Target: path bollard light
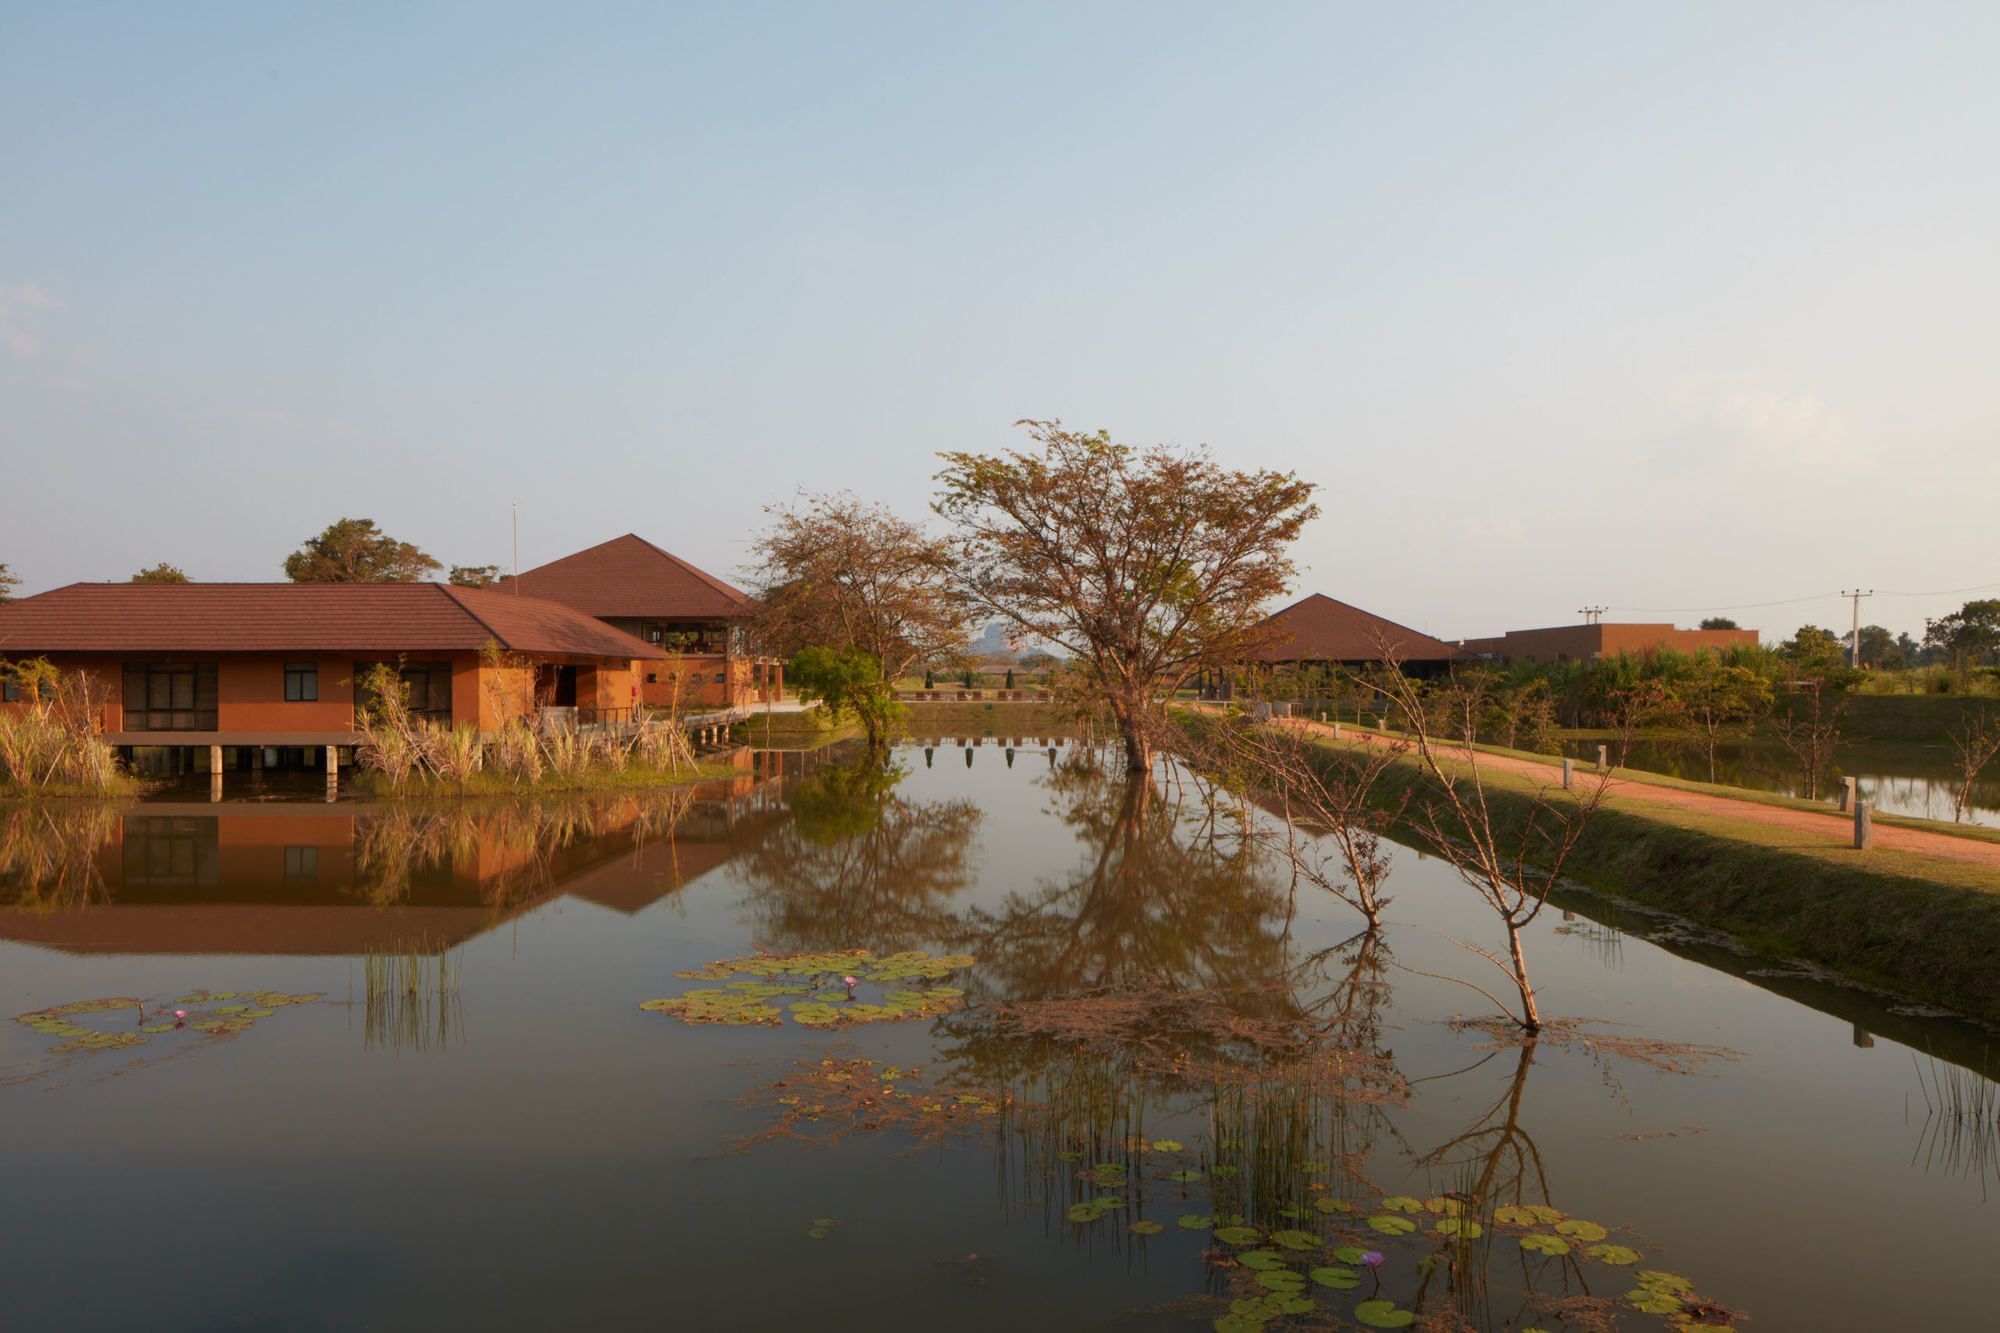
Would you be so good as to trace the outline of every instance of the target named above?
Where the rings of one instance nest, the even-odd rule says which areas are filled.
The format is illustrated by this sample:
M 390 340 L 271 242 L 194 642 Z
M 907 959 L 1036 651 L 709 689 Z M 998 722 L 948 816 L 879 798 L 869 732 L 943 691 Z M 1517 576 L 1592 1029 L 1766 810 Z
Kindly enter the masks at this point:
M 1565 757 L 1562 763 L 1562 785 L 1565 790 L 1569 790 L 1573 788 L 1574 766 L 1574 759 Z
M 1844 812 L 1854 811 L 1858 793 L 1858 779 L 1852 776 L 1842 777 L 1842 784 L 1839 796 L 1839 809 Z
M 1341 724 L 1337 721 L 1332 723 L 1331 734 L 1333 739 L 1339 740 L 1342 734 L 1341 729 Z
M 1854 845 L 1856 849 L 1866 850 L 1872 846 L 1872 802 L 1857 801 L 1854 806 Z
M 1609 771 L 1608 744 L 1599 744 L 1597 748 L 1597 771 L 1601 773 Z

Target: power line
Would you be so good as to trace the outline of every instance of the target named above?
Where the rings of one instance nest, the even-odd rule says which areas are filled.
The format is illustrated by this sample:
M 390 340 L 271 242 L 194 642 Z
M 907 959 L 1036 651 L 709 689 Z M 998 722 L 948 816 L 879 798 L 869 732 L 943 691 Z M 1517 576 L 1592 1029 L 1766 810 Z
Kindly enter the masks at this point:
M 1714 604 L 1669 608 L 1622 606 L 1605 608 L 1614 611 L 1665 614 L 1688 614 L 1713 611 L 1758 609 L 1834 599 L 1851 595 L 1844 591 L 1830 591 L 1799 597 L 1754 603 Z M 1875 595 L 1898 597 L 1928 597 L 1952 595 L 2000 588 L 2000 581 L 1966 587 L 1927 591 L 1879 590 Z

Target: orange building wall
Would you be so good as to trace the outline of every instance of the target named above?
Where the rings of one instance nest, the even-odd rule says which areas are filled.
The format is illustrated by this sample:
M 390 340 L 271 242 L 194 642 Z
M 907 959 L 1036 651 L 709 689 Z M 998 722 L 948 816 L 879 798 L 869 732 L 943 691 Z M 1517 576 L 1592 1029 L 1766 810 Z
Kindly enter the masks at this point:
M 1669 648 L 1681 652 L 1719 651 L 1738 646 L 1755 646 L 1759 638 L 1756 630 L 1682 630 L 1670 624 L 1617 624 L 1605 623 L 1511 631 L 1500 637 L 1467 640 L 1463 646 L 1467 653 L 1535 664 L 1585 660 L 1624 653 L 1635 654 Z
M 189 655 L 174 660 L 215 661 L 217 668 L 217 732 L 275 736 L 352 732 L 357 662 L 395 659 L 385 654 L 331 657 L 323 655 Z M 470 722 L 487 732 L 532 709 L 533 667 L 493 666 L 474 652 L 436 652 L 422 655 L 421 660 L 450 662 L 452 670 L 453 723 Z M 49 657 L 61 671 L 89 677 L 99 700 L 100 728 L 107 733 L 124 732 L 123 665 L 126 660 L 167 660 L 140 655 L 114 657 Z M 569 658 L 579 664 L 579 703 L 610 709 L 630 708 L 637 664 L 624 660 L 608 663 Z M 316 702 L 287 702 L 284 698 L 284 670 L 287 663 L 314 661 L 318 668 Z M 186 733 L 146 732 L 147 740 L 136 744 L 187 745 Z M 0 704 L 0 711 L 21 711 L 27 703 Z
M 354 692 L 354 661 L 350 658 L 304 655 L 293 657 L 242 657 L 218 659 L 218 730 L 253 732 L 342 732 L 352 728 Z M 313 662 L 317 668 L 317 702 L 287 702 L 284 698 L 284 667 L 293 663 Z

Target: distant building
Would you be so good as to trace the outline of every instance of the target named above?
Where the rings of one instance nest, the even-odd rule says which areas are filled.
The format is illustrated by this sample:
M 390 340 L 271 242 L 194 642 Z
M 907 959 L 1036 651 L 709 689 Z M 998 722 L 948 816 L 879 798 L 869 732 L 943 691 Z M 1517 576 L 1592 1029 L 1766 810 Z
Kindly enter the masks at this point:
M 1571 626 L 1509 631 L 1503 636 L 1465 640 L 1460 647 L 1469 656 L 1502 664 L 1542 664 L 1584 661 L 1627 653 L 1636 655 L 1668 648 L 1686 654 L 1757 645 L 1757 630 L 1684 630 L 1669 624 L 1633 624 L 1591 623 Z
M 1459 654 L 1453 646 L 1428 635 L 1321 594 L 1313 594 L 1269 616 L 1263 623 L 1261 645 L 1246 654 L 1249 661 L 1268 664 L 1360 666 L 1380 662 L 1387 650 L 1415 674 L 1441 669 Z
M 640 687 L 643 701 L 654 706 L 736 707 L 779 697 L 782 690 L 782 665 L 775 659 L 750 655 L 745 646 L 743 628 L 756 611 L 756 603 L 741 591 L 632 533 L 526 571 L 517 578 L 521 595 L 563 604 L 663 650 L 669 661 L 647 664 Z M 517 582 L 511 575 L 495 586 L 512 594 Z
M 494 591 L 433 583 L 117 584 L 78 583 L 0 606 L 0 659 L 42 658 L 91 678 L 100 699 L 99 730 L 114 748 L 170 751 L 174 767 L 184 766 L 192 749 L 228 747 L 224 764 L 318 765 L 322 748 L 354 745 L 358 681 L 377 662 L 398 668 L 414 713 L 442 724 L 494 730 L 514 711 L 556 709 L 581 721 L 613 720 L 631 714 L 638 670 L 664 660 L 661 650 L 562 605 Z M 23 705 L 11 679 L 0 697 L 0 708 Z M 512 661 L 490 662 L 483 654 L 495 645 Z

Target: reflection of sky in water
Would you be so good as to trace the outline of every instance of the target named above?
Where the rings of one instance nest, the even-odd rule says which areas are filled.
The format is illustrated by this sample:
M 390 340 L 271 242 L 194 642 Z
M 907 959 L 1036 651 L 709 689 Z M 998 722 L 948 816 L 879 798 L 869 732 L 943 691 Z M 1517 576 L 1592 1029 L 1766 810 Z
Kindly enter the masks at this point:
M 1174 966 L 1184 981 L 1263 978 L 1352 933 L 1348 909 L 1303 889 L 1288 923 L 1282 877 L 1220 873 L 1117 815 L 1117 801 L 1048 786 L 1046 758 L 991 746 L 900 754 L 909 773 L 865 819 L 815 787 L 793 821 L 771 792 L 689 810 L 675 839 L 575 841 L 546 877 L 418 874 L 402 900 L 373 903 L 321 857 L 319 884 L 231 881 L 229 868 L 106 893 L 86 906 L 0 912 L 0 987 L 9 1013 L 111 993 L 171 997 L 195 988 L 324 991 L 332 1003 L 281 1013 L 241 1039 L 120 1075 L 128 1057 L 109 1054 L 0 1091 L 0 1244 L 9 1255 L 9 1326 L 99 1328 L 303 1327 L 878 1326 L 903 1309 L 940 1328 L 1076 1327 L 1207 1289 L 1201 1238 L 1173 1230 L 1174 1200 L 1148 1205 L 1170 1230 L 1140 1244 L 1111 1225 L 1073 1232 L 1040 1183 L 983 1147 L 901 1156 L 897 1142 L 856 1138 L 834 1151 L 782 1145 L 717 1155 L 749 1114 L 735 1099 L 799 1055 L 836 1048 L 916 1065 L 933 1049 L 928 1024 L 885 1025 L 837 1034 L 685 1027 L 634 1006 L 688 987 L 672 972 L 762 944 L 948 947 L 983 931 L 975 994 L 1045 986 L 1052 965 L 1091 974 Z M 1392 875 L 1382 1044 L 1417 1090 L 1413 1104 L 1359 1117 L 1375 1183 L 1422 1196 L 1456 1186 L 1466 1167 L 1416 1164 L 1521 1095 L 1505 1128 L 1537 1153 L 1554 1204 L 1572 1214 L 1636 1228 L 1658 1263 L 1756 1316 L 1758 1329 L 1906 1326 L 1912 1301 L 1936 1327 L 1979 1327 L 1991 1306 L 1985 1266 L 2000 1183 L 1943 1159 L 1925 1118 L 1911 1047 L 1977 1061 L 1982 1042 L 1958 1025 L 1896 1016 L 1855 992 L 1799 980 L 1754 983 L 1583 917 L 1549 912 L 1528 941 L 1545 1011 L 1625 1025 L 1611 1030 L 1735 1048 L 1745 1057 L 1677 1077 L 1543 1042 L 1531 1065 L 1439 1020 L 1483 1011 L 1471 990 L 1420 973 L 1475 977 L 1484 965 L 1448 941 L 1493 937 L 1476 901 L 1438 861 L 1401 849 Z M 312 913 L 361 938 L 385 921 L 452 922 L 463 972 L 462 1025 L 442 1048 L 394 1051 L 366 1042 L 359 958 L 291 949 L 291 913 Z M 1146 1130 L 1199 1145 L 1207 1127 L 1187 1101 L 1151 1106 Z M 0 1070 L 34 1069 L 41 1039 L 0 1022 Z M 125 933 L 178 920 L 172 955 L 132 951 Z M 1919 1286 L 1854 1278 L 1860 1233 L 1870 1273 L 1924 1275 Z M 803 1237 L 817 1216 L 842 1219 L 826 1242 Z M 119 1280 L 81 1281 L 87 1263 Z

